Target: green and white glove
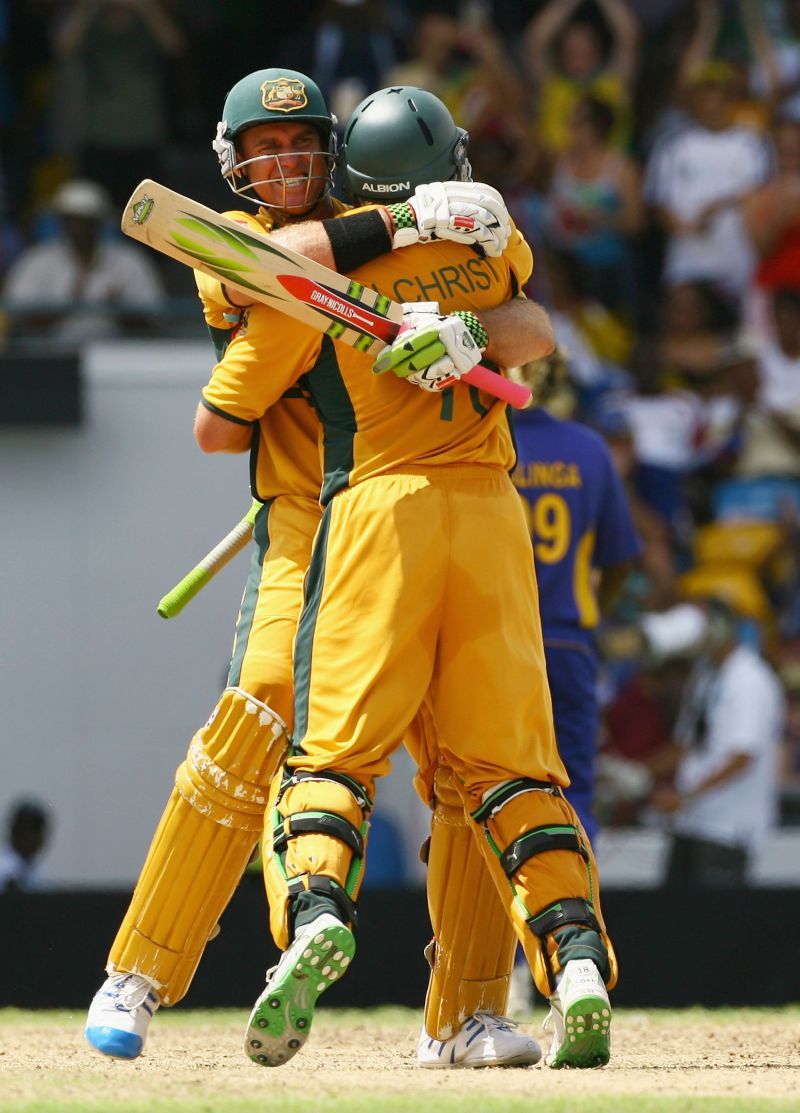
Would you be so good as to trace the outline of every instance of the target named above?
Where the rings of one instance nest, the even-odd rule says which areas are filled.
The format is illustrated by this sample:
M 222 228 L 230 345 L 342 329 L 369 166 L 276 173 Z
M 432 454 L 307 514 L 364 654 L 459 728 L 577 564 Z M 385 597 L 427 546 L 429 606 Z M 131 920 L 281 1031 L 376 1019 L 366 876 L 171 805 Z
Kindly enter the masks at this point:
M 393 249 L 438 240 L 480 245 L 487 256 L 500 257 L 507 246 L 511 231 L 511 221 L 502 197 L 496 189 L 483 183 L 453 182 L 422 184 L 407 201 L 386 206 L 394 222 Z
M 461 311 L 448 315 L 440 315 L 438 303 L 404 303 L 404 327 L 393 343 L 381 352 L 373 367 L 374 373 L 379 374 L 389 371 L 426 391 L 439 392 L 451 386 L 480 362 L 483 348 L 488 342 L 488 337 L 475 313 Z

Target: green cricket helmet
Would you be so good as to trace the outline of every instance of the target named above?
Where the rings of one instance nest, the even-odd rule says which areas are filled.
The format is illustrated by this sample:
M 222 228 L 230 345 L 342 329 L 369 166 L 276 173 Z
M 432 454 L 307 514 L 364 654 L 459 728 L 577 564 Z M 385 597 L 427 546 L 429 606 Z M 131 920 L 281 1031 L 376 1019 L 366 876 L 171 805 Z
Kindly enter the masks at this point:
M 467 155 L 468 133 L 456 125 L 443 101 L 425 90 L 410 85 L 383 89 L 369 96 L 357 106 L 346 128 L 339 163 L 342 185 L 346 193 L 356 202 L 406 200 L 418 186 L 430 182 L 454 180 L 471 181 L 471 168 Z
M 218 123 L 216 136 L 212 145 L 218 157 L 222 174 L 234 192 L 260 204 L 264 204 L 252 188 L 261 182 L 253 180 L 251 169 L 260 159 L 241 160 L 236 144 L 237 138 L 251 126 L 269 123 L 304 122 L 312 124 L 320 134 L 326 169 L 324 193 L 332 189 L 337 150 L 336 117 L 330 112 L 318 86 L 305 74 L 286 68 L 270 68 L 252 72 L 240 80 L 227 94 L 223 108 L 223 119 Z M 273 156 L 278 172 L 277 177 L 281 177 L 280 166 L 281 155 Z M 262 181 L 277 180 L 274 172 Z

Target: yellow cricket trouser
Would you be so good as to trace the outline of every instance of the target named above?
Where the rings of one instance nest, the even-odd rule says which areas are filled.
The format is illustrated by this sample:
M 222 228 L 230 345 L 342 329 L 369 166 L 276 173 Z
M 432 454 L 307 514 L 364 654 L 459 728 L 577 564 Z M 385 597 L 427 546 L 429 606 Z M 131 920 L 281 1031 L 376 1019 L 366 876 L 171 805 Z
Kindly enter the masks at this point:
M 301 496 L 285 495 L 274 499 L 256 519 L 255 536 L 258 546 L 252 557 L 252 564 L 238 619 L 228 681 L 229 685 L 241 688 L 266 704 L 282 718 L 291 734 L 293 719 L 292 649 L 303 600 L 303 585 L 322 511 L 316 500 Z
M 390 753 L 401 741 L 427 694 L 441 743 L 441 758 L 450 766 L 477 808 L 484 792 L 513 777 L 527 777 L 565 785 L 569 782 L 555 744 L 530 541 L 518 496 L 505 471 L 466 464 L 377 477 L 337 494 L 325 511 L 312 558 L 295 651 L 295 752 L 288 764 L 302 770 L 332 769 L 356 778 L 371 794 L 373 778 L 388 772 Z

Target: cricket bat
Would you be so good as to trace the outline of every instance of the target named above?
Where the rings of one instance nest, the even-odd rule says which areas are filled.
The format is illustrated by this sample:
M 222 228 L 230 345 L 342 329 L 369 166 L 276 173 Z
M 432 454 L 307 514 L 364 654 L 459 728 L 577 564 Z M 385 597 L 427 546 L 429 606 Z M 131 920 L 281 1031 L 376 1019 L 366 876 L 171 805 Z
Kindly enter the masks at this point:
M 252 538 L 255 518 L 262 503 L 254 501 L 246 516 L 173 588 L 160 600 L 156 612 L 163 618 L 168 619 L 177 615 L 184 607 L 210 580 L 218 572 L 249 543 Z
M 123 212 L 121 228 L 126 235 L 215 278 L 226 285 L 303 322 L 338 341 L 374 356 L 395 339 L 403 325 L 402 305 L 376 291 L 284 247 L 272 243 L 269 235 L 262 235 L 154 181 L 145 179 L 136 187 Z M 526 388 L 481 365 L 461 377 L 466 382 L 520 409 L 529 404 L 531 395 Z

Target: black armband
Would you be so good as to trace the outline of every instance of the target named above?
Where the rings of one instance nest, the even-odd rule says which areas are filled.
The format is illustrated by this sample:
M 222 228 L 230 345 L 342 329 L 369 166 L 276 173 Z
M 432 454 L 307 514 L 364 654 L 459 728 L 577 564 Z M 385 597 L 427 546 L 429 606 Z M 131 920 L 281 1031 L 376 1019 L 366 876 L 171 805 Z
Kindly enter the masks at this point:
M 379 211 L 375 209 L 340 218 L 327 219 L 321 222 L 329 239 L 337 271 L 347 273 L 392 250 L 392 238 Z

